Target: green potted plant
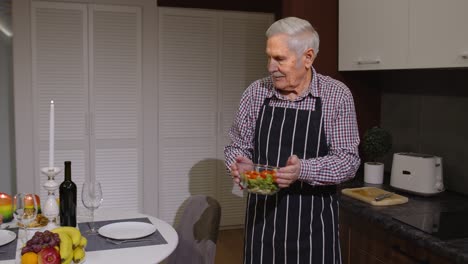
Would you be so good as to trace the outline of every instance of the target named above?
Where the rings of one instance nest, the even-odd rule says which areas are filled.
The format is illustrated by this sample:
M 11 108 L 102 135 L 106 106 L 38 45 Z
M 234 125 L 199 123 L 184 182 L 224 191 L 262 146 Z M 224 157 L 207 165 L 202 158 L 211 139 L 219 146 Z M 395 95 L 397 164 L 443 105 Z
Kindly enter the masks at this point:
M 368 183 L 375 184 L 382 184 L 383 182 L 384 165 L 381 159 L 391 150 L 392 146 L 392 137 L 389 131 L 385 129 L 378 127 L 373 127 L 368 129 L 364 135 L 361 144 L 361 148 L 364 158 L 366 161 L 364 164 L 364 181 Z

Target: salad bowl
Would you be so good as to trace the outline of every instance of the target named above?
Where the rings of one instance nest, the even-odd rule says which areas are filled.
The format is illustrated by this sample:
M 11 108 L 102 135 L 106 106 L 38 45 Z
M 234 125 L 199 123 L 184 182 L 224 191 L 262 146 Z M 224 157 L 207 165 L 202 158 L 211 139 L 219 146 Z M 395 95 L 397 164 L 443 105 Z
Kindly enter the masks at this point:
M 238 168 L 242 187 L 249 192 L 252 193 L 264 195 L 270 195 L 274 194 L 280 190 L 276 181 L 276 173 L 279 168 L 271 166 L 258 164 L 238 163 Z

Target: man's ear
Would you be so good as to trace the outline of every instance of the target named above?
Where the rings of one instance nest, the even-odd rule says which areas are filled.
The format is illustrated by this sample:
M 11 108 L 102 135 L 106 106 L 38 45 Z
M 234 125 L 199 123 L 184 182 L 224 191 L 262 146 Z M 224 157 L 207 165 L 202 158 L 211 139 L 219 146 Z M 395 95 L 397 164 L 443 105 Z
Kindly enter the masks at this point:
M 307 49 L 304 54 L 305 56 L 305 64 L 306 68 L 311 68 L 315 58 L 315 53 L 313 49 L 311 48 L 309 49 Z

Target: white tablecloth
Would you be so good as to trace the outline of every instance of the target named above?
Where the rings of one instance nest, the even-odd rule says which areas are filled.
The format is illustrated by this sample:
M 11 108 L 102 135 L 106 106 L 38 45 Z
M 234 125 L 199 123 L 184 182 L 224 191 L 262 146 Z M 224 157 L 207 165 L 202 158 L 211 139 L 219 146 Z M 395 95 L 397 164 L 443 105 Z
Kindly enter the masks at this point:
M 105 210 L 97 209 L 95 216 L 95 221 L 124 219 L 135 218 L 148 217 L 150 220 L 168 243 L 167 244 L 146 246 L 117 249 L 86 252 L 86 259 L 85 264 L 113 264 L 122 263 L 143 264 L 147 263 L 150 264 L 159 263 L 168 257 L 175 249 L 178 243 L 178 237 L 177 233 L 173 227 L 167 223 L 154 217 L 142 214 L 127 213 L 115 210 Z M 20 262 L 19 256 L 20 250 L 20 246 L 17 247 L 17 260 L 0 261 L 0 264 L 19 264 Z M 78 221 L 83 220 L 78 217 Z

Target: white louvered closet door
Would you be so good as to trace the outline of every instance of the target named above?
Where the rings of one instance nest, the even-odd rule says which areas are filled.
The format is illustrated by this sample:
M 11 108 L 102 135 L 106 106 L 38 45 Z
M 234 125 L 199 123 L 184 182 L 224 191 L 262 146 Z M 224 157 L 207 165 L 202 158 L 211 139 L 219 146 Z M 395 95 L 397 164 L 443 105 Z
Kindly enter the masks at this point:
M 118 208 L 123 210 L 136 212 L 141 211 L 139 207 L 141 194 L 141 158 L 142 154 L 141 99 L 141 12 L 139 7 L 129 7 L 94 5 L 89 5 L 89 43 L 90 51 L 89 62 L 90 90 L 91 152 L 91 170 L 96 173 L 90 177 L 95 177 L 102 184 L 104 200 L 101 208 Z
M 55 166 L 63 169 L 65 160 L 72 160 L 72 178 L 75 183 L 80 184 L 84 179 L 89 168 L 89 142 L 87 121 L 88 105 L 88 89 L 87 18 L 86 5 L 39 2 L 32 2 L 32 25 L 32 78 L 34 117 L 33 133 L 37 138 L 33 141 L 38 142 L 36 156 L 41 167 L 48 167 L 49 119 L 49 110 L 50 100 L 54 100 L 55 106 Z M 42 186 L 46 179 L 44 175 L 37 175 L 40 179 L 40 192 L 42 199 L 46 197 L 46 192 Z M 55 179 L 59 183 L 63 181 L 63 172 Z
M 101 182 L 105 199 L 101 208 L 117 208 L 133 212 L 141 211 L 142 124 L 141 95 L 141 13 L 140 7 L 42 2 L 32 2 L 33 91 L 34 105 L 36 115 L 34 128 L 39 130 L 35 142 L 39 142 L 39 160 L 41 167 L 48 167 L 49 103 L 52 98 L 55 102 L 55 166 L 63 168 L 63 161 L 72 160 L 72 178 L 78 187 L 78 201 L 81 201 L 81 187 L 84 179 L 95 178 Z M 39 186 L 43 200 L 46 195 L 44 188 Z M 56 179 L 59 183 L 63 181 L 63 173 Z M 46 179 L 41 175 L 41 186 Z
M 273 14 L 267 14 L 239 12 L 226 12 L 221 15 L 220 21 L 222 29 L 222 39 L 219 47 L 220 65 L 221 71 L 219 75 L 219 108 L 222 118 L 219 125 L 221 129 L 218 135 L 218 159 L 224 160 L 224 147 L 230 142 L 228 133 L 234 119 L 234 116 L 238 109 L 241 96 L 244 90 L 254 81 L 268 75 L 265 51 L 266 40 L 265 33 L 268 28 L 274 20 Z M 244 220 L 245 206 L 245 202 L 240 202 L 239 198 L 232 193 L 233 186 L 231 178 L 227 173 L 224 164 L 220 164 L 218 171 L 220 176 L 218 198 L 223 208 L 223 213 L 222 226 L 230 226 L 243 224 Z
M 217 199 L 222 207 L 222 216 L 221 223 L 222 227 L 243 225 L 245 200 L 232 194 L 232 180 L 226 174 L 223 149 L 227 141 L 227 130 L 231 126 L 234 114 L 237 109 L 241 94 L 250 83 L 266 75 L 265 44 L 264 33 L 273 19 L 273 14 L 198 10 L 194 9 L 160 8 L 159 40 L 159 125 L 160 129 L 159 140 L 159 217 L 171 223 L 177 223 L 185 200 L 191 195 L 200 194 L 210 195 Z
M 175 9 L 160 8 L 159 19 L 159 107 L 158 111 L 159 117 L 159 188 L 158 192 L 159 210 L 159 217 L 173 224 L 180 215 L 181 204 L 191 195 L 204 194 L 215 197 L 217 184 L 216 169 L 216 152 L 217 92 L 217 82 L 216 78 L 218 74 L 217 55 L 217 30 L 216 17 L 209 12 L 196 12 L 180 13 Z

